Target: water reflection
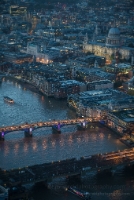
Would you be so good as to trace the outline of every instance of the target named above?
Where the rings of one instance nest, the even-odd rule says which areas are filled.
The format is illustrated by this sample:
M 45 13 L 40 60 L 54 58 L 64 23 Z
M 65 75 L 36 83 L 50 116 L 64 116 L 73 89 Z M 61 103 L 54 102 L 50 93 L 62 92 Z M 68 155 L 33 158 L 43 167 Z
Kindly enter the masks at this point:
M 22 138 L 18 137 L 19 133 L 15 134 L 13 133 L 14 137 L 12 136 L 11 138 L 11 133 L 9 134 L 10 136 L 6 135 L 6 136 L 3 147 L 1 147 L 1 151 L 4 152 L 0 155 L 0 159 L 4 160 L 8 160 L 8 164 L 8 165 L 3 164 L 6 162 L 2 163 L 2 167 L 9 168 L 15 166 L 15 163 L 16 163 L 16 168 L 18 164 L 21 168 L 27 165 L 43 163 L 45 157 L 45 162 L 49 162 L 59 160 L 75 157 L 79 158 L 83 156 L 91 155 L 95 154 L 108 152 L 116 149 L 117 148 L 116 143 L 118 139 L 112 139 L 112 145 L 111 142 L 108 138 L 108 134 L 112 134 L 106 132 L 109 131 L 105 128 L 103 133 L 98 133 L 97 130 L 92 131 L 92 133 L 88 130 L 84 132 L 78 132 L 80 131 L 64 133 L 58 135 L 50 133 L 44 133 L 41 129 L 34 131 L 37 133 L 33 134 L 33 138 L 27 138 L 23 139 L 25 135 L 20 132 Z M 122 149 L 126 148 L 126 146 L 122 144 L 122 143 L 118 141 L 118 149 Z M 20 161 L 20 154 L 21 156 L 25 155 L 25 158 L 21 164 Z M 12 155 L 13 156 L 15 161 L 16 162 L 12 164 Z
M 23 147 L 24 151 L 24 152 L 28 152 L 28 143 L 24 143 L 24 149 Z
M 4 149 L 5 156 L 6 155 L 9 153 L 9 148 L 7 144 Z
M 15 155 L 18 153 L 19 149 L 19 143 L 16 143 L 14 147 L 14 151 Z
M 13 168 L 22 167 L 30 165 L 39 164 L 46 162 L 50 162 L 74 157 L 79 158 L 85 156 L 113 151 L 119 149 L 121 150 L 127 147 L 119 141 L 111 132 L 111 131 L 105 128 L 101 129 L 98 126 L 92 125 L 89 130 L 85 131 L 77 131 L 76 126 L 66 126 L 62 128 L 62 134 L 58 135 L 52 133 L 52 128 L 41 128 L 33 131 L 33 138 L 24 138 L 24 131 L 19 131 L 8 133 L 5 137 L 5 141 L 0 143 L 0 159 L 2 162 L 0 167 L 8 169 L 9 168 Z M 39 95 L 28 90 L 23 90 L 23 88 L 17 83 L 9 81 L 4 81 L 0 88 L 0 109 L 1 118 L 0 122 L 0 126 L 4 125 L 21 124 L 25 122 L 46 121 L 53 119 L 65 119 L 70 118 L 70 119 L 75 117 L 75 113 L 66 106 L 66 101 L 58 101 L 53 98 L 49 99 L 45 96 Z M 3 98 L 4 94 L 13 98 L 15 102 L 12 106 L 4 103 Z
M 42 145 L 44 150 L 47 148 L 47 144 L 46 139 L 44 140 L 43 141 Z M 53 146 L 56 144 L 53 142 L 52 145 Z
M 37 141 L 35 139 L 33 143 L 32 141 L 32 148 L 35 152 L 37 149 Z

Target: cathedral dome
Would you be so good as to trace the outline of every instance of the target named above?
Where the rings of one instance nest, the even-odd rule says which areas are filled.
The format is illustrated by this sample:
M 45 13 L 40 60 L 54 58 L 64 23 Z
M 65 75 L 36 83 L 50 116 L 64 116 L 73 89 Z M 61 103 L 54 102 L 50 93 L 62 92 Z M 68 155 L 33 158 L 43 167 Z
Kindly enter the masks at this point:
M 114 27 L 115 28 L 112 28 L 110 29 L 108 34 L 108 38 L 115 38 L 120 37 L 120 33 L 119 29 Z
M 121 44 L 120 32 L 118 28 L 114 27 L 110 29 L 108 35 L 108 37 L 106 39 L 106 46 L 111 47 L 119 47 Z

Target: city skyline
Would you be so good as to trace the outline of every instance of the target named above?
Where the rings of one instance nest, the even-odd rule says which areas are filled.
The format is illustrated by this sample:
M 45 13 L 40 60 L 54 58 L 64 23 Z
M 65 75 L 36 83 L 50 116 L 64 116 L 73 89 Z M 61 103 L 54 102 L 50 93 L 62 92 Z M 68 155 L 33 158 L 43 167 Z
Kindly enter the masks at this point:
M 134 148 L 134 2 L 131 0 L 109 0 L 97 0 L 93 1 L 89 0 L 79 1 L 52 0 L 48 1 L 22 0 L 2 0 L 0 6 L 0 128 L 0 156 L 1 160 L 0 169 L 0 194 L 3 199 L 21 198 L 25 199 L 44 200 L 44 195 L 47 200 L 52 199 L 54 194 L 56 200 L 65 199 L 85 198 L 97 200 L 102 198 L 101 194 L 103 194 L 106 200 L 112 200 L 120 196 L 122 200 L 133 199 L 134 164 L 134 157 L 133 152 Z M 34 185 L 30 189 L 26 190 L 26 182 Z M 44 184 L 49 188 L 44 191 Z M 39 186 L 35 183 L 43 181 Z M 116 181 L 119 185 L 114 188 Z M 60 188 L 55 188 L 57 183 Z M 95 188 L 91 188 L 92 182 Z M 99 190 L 97 185 L 101 185 Z M 106 184 L 110 187 L 105 188 Z M 122 183 L 125 190 L 122 189 Z M 129 183 L 132 188 L 128 187 Z

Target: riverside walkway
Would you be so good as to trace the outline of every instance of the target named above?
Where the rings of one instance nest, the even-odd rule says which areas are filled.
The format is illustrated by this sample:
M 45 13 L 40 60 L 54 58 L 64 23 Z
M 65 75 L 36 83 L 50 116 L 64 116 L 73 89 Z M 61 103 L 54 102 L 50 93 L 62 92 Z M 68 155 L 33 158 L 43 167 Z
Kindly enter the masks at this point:
M 134 148 L 129 148 L 131 149 L 126 149 L 122 151 L 110 152 L 111 153 L 93 155 L 91 156 L 82 157 L 79 159 L 74 159 L 76 158 L 69 159 L 53 162 L 36 165 L 32 166 L 28 166 L 21 168 L 8 170 L 0 169 L 0 178 L 3 182 L 4 184 L 8 185 L 21 184 L 34 183 L 42 181 L 45 181 L 46 183 L 51 182 L 53 178 L 58 177 L 64 177 L 76 175 L 80 175 L 87 170 L 89 171 L 87 172 L 93 171 L 97 174 L 98 172 L 102 172 L 106 170 L 113 171 L 117 169 L 119 167 L 134 166 Z

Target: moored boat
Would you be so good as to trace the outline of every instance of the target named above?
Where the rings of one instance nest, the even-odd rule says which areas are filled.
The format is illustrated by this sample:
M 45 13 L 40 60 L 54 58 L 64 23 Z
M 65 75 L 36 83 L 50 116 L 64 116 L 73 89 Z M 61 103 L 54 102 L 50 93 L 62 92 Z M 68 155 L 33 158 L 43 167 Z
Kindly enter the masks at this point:
M 90 194 L 89 193 L 89 192 L 82 191 L 74 187 L 70 187 L 69 186 L 68 191 L 78 196 L 83 199 L 88 200 L 92 199 L 91 198 Z

